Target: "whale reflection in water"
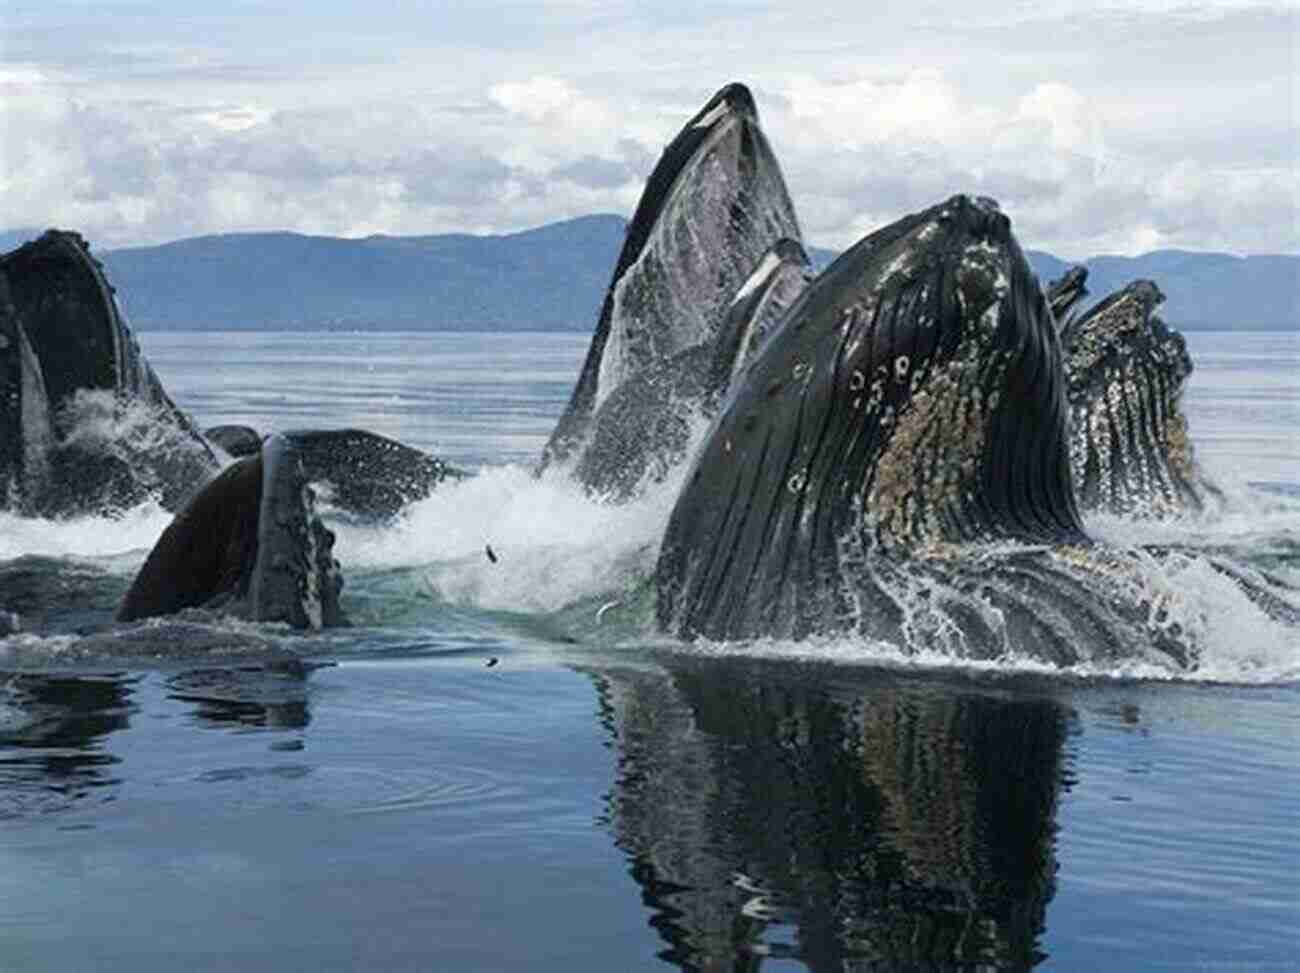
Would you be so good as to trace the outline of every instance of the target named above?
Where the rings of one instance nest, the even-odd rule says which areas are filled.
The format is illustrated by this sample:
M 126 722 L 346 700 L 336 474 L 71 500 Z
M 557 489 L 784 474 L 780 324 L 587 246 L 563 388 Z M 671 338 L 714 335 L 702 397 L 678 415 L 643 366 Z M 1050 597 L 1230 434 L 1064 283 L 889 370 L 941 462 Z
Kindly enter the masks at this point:
M 103 745 L 108 736 L 128 726 L 135 679 L 118 674 L 88 675 L 0 672 L 0 821 L 62 812 L 86 803 L 111 801 L 119 781 L 117 766 L 121 760 Z
M 923 969 L 1026 968 L 1044 959 L 1038 945 L 1055 885 L 1054 820 L 1061 783 L 1067 710 L 1052 700 L 938 692 L 877 675 L 868 680 L 827 684 L 792 665 L 759 665 L 747 660 L 673 662 L 667 671 L 605 670 L 595 674 L 605 722 L 618 751 L 618 778 L 608 798 L 608 823 L 653 914 L 650 922 L 667 944 L 660 957 L 687 970 L 758 969 L 764 956 L 794 958 L 814 970 L 859 969 L 858 963 L 916 964 Z

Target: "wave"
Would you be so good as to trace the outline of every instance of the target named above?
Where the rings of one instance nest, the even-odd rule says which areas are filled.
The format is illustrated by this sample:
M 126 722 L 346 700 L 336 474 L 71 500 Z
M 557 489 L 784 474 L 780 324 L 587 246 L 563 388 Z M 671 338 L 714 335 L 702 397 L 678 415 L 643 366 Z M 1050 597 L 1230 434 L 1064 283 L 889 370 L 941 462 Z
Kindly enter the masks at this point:
M 440 601 L 464 607 L 531 614 L 554 612 L 594 594 L 619 589 L 641 573 L 653 569 L 660 537 L 676 494 L 676 480 L 625 504 L 596 503 L 578 484 L 556 469 L 536 478 L 528 468 L 513 466 L 488 468 L 474 478 L 442 485 L 435 494 L 409 508 L 395 525 L 383 527 L 336 524 L 336 547 L 348 572 L 407 566 L 420 566 L 430 595 Z
M 1232 483 L 1221 510 L 1167 521 L 1137 522 L 1098 517 L 1088 525 L 1099 539 L 1117 548 L 1136 549 L 1142 595 L 1161 615 L 1161 624 L 1177 625 L 1199 649 L 1199 665 L 1191 671 L 1174 670 L 1150 660 L 1096 661 L 1064 669 L 1035 660 L 1012 644 L 994 660 L 955 659 L 951 651 L 920 633 L 897 645 L 856 636 L 682 645 L 654 634 L 651 585 L 660 538 L 686 470 L 643 490 L 637 500 L 622 504 L 601 504 L 559 469 L 537 478 L 523 465 L 488 467 L 474 478 L 444 484 L 389 525 L 368 525 L 331 517 L 345 574 L 344 605 L 363 626 L 425 624 L 440 613 L 480 617 L 490 627 L 501 614 L 553 622 L 541 630 L 569 631 L 599 651 L 651 650 L 657 647 L 675 652 L 779 657 L 835 664 L 964 671 L 985 674 L 1037 673 L 1080 678 L 1178 680 L 1272 684 L 1300 679 L 1300 640 L 1294 627 L 1273 617 L 1248 596 L 1237 578 L 1214 567 L 1212 558 L 1223 553 L 1294 588 L 1300 586 L 1300 497 Z M 44 521 L 0 513 L 0 563 L 35 555 L 101 571 L 118 579 L 133 575 L 171 516 L 152 501 L 117 515 Z M 14 660 L 80 661 L 97 644 L 73 635 L 27 633 L 0 640 L 0 654 Z M 259 634 L 284 644 L 288 633 L 213 620 L 199 630 L 199 653 L 233 649 L 231 639 L 256 647 Z M 1175 548 L 1174 557 L 1145 557 L 1141 548 Z M 310 639 L 291 638 L 296 647 L 313 644 Z M 326 652 L 336 640 L 317 639 Z M 1300 599 L 1284 593 L 1298 613 Z M 376 631 L 376 644 L 392 642 Z

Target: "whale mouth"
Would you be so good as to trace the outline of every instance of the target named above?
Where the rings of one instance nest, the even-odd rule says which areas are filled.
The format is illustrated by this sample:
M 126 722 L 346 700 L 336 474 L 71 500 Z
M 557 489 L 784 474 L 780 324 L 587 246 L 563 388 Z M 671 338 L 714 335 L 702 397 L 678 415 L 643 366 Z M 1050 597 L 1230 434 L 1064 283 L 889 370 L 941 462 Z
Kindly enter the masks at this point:
M 1055 326 L 1040 289 L 1001 212 L 991 201 L 958 196 L 872 234 L 838 258 L 792 305 L 724 407 L 698 456 L 668 525 L 657 570 L 660 624 L 677 632 L 723 638 L 819 630 L 841 616 L 840 589 L 864 583 L 880 559 L 910 563 L 934 547 L 1003 540 L 1024 544 L 1088 544 L 1073 501 L 1067 452 L 1066 410 Z
M 164 531 L 124 598 L 117 617 L 122 622 L 175 613 L 186 608 L 217 610 L 258 622 L 283 622 L 294 628 L 314 630 L 347 623 L 337 603 L 342 581 L 333 553 L 334 537 L 315 514 L 314 498 L 306 480 L 300 448 L 290 433 L 269 436 L 258 453 L 236 461 L 202 489 Z
M 707 365 L 733 298 L 768 251 L 781 237 L 800 238 L 798 222 L 777 160 L 760 128 L 752 94 L 743 84 L 733 83 L 716 92 L 667 145 L 650 175 L 635 210 L 607 290 L 589 350 L 568 405 L 543 451 L 540 467 L 580 460 L 591 443 L 593 421 L 624 384 L 665 366 L 676 357 L 700 351 L 698 359 Z
M 732 82 L 717 92 L 687 124 L 687 129 L 709 128 L 726 115 L 744 116 L 756 122 L 758 118 L 757 105 L 748 87 L 740 82 Z

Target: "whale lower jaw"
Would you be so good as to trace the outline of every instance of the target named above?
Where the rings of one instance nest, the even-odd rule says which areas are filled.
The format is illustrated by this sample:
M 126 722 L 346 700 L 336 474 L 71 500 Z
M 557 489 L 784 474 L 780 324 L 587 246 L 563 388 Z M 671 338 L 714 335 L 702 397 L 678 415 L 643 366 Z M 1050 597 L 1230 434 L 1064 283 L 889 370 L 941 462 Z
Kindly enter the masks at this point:
M 154 497 L 173 510 L 219 469 L 215 454 L 187 418 L 170 400 L 132 335 L 104 273 L 79 234 L 50 229 L 39 238 L 0 256 L 0 504 L 29 516 L 57 517 L 119 511 Z
M 579 468 L 592 439 L 595 414 L 619 396 L 621 389 L 679 357 L 714 344 L 732 300 L 773 245 L 782 238 L 799 238 L 798 222 L 780 167 L 759 125 L 751 94 L 735 83 L 720 90 L 669 144 L 647 181 L 610 281 L 589 350 L 570 400 L 544 450 L 540 468 L 561 464 Z M 665 449 L 648 461 L 675 464 L 676 432 Z M 580 469 L 577 477 L 599 492 L 601 485 L 589 483 Z M 695 356 L 711 365 L 710 353 Z M 698 405 L 699 394 L 693 385 L 690 394 Z M 639 390 L 626 397 L 643 398 Z
M 308 631 L 347 623 L 338 604 L 342 581 L 338 564 L 333 557 L 333 537 L 314 512 L 314 498 L 307 483 L 300 448 L 291 435 L 269 436 L 258 454 L 234 462 L 196 494 L 163 533 L 130 586 L 117 615 L 119 622 L 173 614 L 188 608 L 200 608 L 260 622 L 277 622 Z
M 249 584 L 248 615 L 258 622 L 285 622 L 295 628 L 319 629 L 339 622 L 337 568 L 332 557 L 333 537 L 314 514 L 312 498 L 297 445 L 285 435 L 271 435 L 262 446 L 262 487 L 257 533 L 257 555 Z

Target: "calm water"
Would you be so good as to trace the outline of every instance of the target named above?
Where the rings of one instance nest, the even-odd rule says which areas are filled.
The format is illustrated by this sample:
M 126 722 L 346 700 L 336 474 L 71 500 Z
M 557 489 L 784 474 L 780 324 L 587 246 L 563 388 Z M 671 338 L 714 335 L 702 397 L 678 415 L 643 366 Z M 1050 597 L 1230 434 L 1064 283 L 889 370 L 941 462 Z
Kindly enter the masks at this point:
M 268 429 L 362 425 L 481 472 L 435 495 L 389 529 L 337 524 L 354 628 L 311 638 L 231 622 L 222 646 L 206 654 L 182 629 L 160 659 L 102 659 L 76 634 L 100 628 L 168 517 L 149 507 L 116 521 L 40 522 L 0 516 L 0 591 L 21 608 L 29 633 L 0 642 L 0 970 L 825 970 L 1025 968 L 1109 970 L 1294 969 L 1300 944 L 1300 634 L 1275 627 L 1216 579 L 1184 575 L 1175 607 L 1206 634 L 1204 668 L 1192 679 L 1145 671 L 1053 673 L 1029 666 L 958 667 L 932 657 L 835 642 L 684 647 L 650 635 L 644 582 L 672 497 L 670 489 L 627 508 L 597 508 L 568 486 L 527 475 L 574 383 L 586 335 L 141 335 L 171 394 L 206 426 L 234 421 Z M 1198 454 L 1228 487 L 1229 507 L 1213 520 L 1154 527 L 1098 522 L 1103 537 L 1230 547 L 1294 581 L 1300 578 L 1300 343 L 1294 335 L 1189 334 L 1197 370 L 1187 401 Z M 236 648 L 270 641 L 330 665 L 307 672 L 272 670 Z

